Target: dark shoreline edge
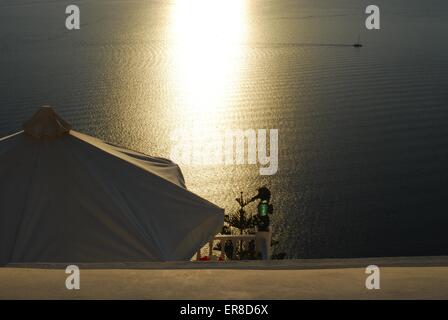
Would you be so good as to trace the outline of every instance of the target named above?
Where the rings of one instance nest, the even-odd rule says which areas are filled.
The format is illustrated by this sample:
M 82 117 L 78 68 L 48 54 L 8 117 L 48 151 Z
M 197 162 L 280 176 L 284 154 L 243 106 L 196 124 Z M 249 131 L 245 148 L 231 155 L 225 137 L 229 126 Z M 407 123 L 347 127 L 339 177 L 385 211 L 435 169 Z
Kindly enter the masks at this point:
M 339 259 L 303 259 L 256 261 L 252 260 L 224 262 L 203 262 L 187 261 L 165 262 L 122 262 L 100 263 L 13 263 L 1 266 L 1 268 L 19 268 L 42 269 L 64 269 L 69 265 L 73 264 L 82 269 L 123 269 L 146 270 L 172 270 L 181 269 L 202 270 L 213 269 L 236 270 L 301 270 L 326 269 L 364 268 L 370 265 L 376 265 L 380 267 L 448 267 L 448 256 L 419 256 L 415 257 L 379 257 Z

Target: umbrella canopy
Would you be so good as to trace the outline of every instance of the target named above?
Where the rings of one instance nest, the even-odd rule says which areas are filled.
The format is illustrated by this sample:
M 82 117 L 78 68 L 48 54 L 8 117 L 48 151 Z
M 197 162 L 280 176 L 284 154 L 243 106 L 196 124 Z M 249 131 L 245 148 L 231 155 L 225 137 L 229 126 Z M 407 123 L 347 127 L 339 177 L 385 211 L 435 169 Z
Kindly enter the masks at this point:
M 70 125 L 59 117 L 51 107 L 42 107 L 24 126 L 24 130 L 0 140 L 0 264 L 15 263 L 50 262 L 126 262 L 189 260 L 199 248 L 221 230 L 223 223 L 223 210 L 186 189 L 181 171 L 177 165 L 166 159 L 152 157 L 109 144 L 95 138 L 71 130 Z

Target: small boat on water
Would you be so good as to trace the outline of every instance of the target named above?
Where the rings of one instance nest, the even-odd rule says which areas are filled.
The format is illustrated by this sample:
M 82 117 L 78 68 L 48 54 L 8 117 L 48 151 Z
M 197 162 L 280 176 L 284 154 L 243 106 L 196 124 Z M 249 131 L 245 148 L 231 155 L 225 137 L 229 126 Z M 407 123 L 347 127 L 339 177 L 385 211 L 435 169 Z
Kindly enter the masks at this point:
M 358 38 L 357 42 L 353 44 L 353 47 L 359 48 L 364 46 L 360 43 L 360 36 L 358 36 Z

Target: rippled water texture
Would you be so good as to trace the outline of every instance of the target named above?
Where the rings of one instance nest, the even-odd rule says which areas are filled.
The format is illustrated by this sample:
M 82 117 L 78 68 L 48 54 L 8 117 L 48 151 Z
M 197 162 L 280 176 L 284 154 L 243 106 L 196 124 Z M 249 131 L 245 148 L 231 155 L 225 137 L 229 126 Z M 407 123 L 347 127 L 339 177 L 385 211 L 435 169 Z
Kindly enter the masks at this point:
M 443 0 L 374 1 L 382 9 L 382 31 L 367 31 L 364 26 L 364 9 L 371 2 L 356 0 L 234 1 L 185 0 L 169 1 L 77 1 L 81 10 L 81 30 L 70 32 L 65 29 L 65 7 L 72 1 L 2 0 L 0 7 L 0 136 L 13 132 L 42 104 L 50 104 L 79 131 L 152 155 L 169 157 L 173 142 L 169 135 L 177 128 L 200 129 L 203 133 L 228 129 L 279 129 L 279 171 L 275 176 L 260 177 L 257 166 L 182 166 L 189 189 L 231 211 L 236 209 L 235 197 L 243 190 L 250 196 L 263 183 L 272 189 L 275 209 L 273 220 L 276 237 L 280 242 L 276 250 L 286 252 L 290 258 L 448 254 L 448 104 L 448 4 Z M 360 34 L 364 47 L 359 49 L 350 46 Z

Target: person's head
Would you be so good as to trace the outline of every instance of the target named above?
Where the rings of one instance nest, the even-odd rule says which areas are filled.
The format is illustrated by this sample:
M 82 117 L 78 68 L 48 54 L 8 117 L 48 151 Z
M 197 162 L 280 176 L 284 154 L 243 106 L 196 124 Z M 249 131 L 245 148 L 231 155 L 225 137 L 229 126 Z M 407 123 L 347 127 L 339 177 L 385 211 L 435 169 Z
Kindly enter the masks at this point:
M 264 186 L 258 189 L 258 193 L 254 198 L 262 200 L 262 201 L 265 200 L 269 202 L 270 201 L 271 193 L 269 189 L 266 187 Z

